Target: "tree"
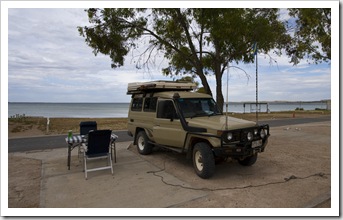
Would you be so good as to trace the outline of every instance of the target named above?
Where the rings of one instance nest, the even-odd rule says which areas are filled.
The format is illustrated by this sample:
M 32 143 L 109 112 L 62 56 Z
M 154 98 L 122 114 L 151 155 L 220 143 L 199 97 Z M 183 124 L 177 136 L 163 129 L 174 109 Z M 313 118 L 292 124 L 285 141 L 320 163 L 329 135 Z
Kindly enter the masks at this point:
M 306 8 L 296 9 L 292 8 L 294 9 L 289 9 L 289 15 L 296 19 L 295 24 L 288 24 L 288 28 L 294 29 L 294 40 L 292 46 L 287 48 L 288 55 L 292 57 L 291 63 L 298 64 L 300 60 L 307 56 L 308 62 L 312 61 L 316 63 L 325 61 L 326 62 L 331 60 L 331 8 Z
M 254 55 L 250 53 L 252 45 L 257 41 L 259 53 L 267 53 L 273 50 L 276 54 L 281 55 L 282 49 L 289 48 L 288 54 L 294 56 L 292 49 L 295 45 L 283 22 L 278 19 L 279 9 L 225 9 L 221 8 L 215 9 L 202 8 L 198 9 L 187 9 L 170 8 L 166 9 L 87 9 L 90 26 L 78 27 L 81 36 L 85 37 L 86 43 L 92 48 L 95 55 L 100 52 L 111 57 L 113 69 L 124 65 L 124 58 L 130 51 L 134 50 L 140 46 L 139 40 L 148 39 L 148 44 L 140 58 L 145 57 L 144 61 L 138 63 L 137 68 L 147 65 L 152 56 L 154 51 L 162 51 L 169 62 L 167 67 L 162 70 L 163 74 L 170 76 L 188 74 L 199 77 L 206 93 L 212 95 L 206 76 L 214 73 L 216 80 L 216 100 L 221 109 L 224 103 L 222 91 L 222 77 L 229 64 L 233 62 L 237 63 L 241 62 L 250 63 L 254 61 Z
M 183 82 L 194 83 L 196 85 L 196 89 L 194 91 L 198 93 L 205 93 L 206 95 L 206 92 L 205 92 L 203 87 L 199 87 L 199 82 L 195 81 L 194 77 L 189 76 L 185 76 L 183 77 L 174 81 L 179 82 Z

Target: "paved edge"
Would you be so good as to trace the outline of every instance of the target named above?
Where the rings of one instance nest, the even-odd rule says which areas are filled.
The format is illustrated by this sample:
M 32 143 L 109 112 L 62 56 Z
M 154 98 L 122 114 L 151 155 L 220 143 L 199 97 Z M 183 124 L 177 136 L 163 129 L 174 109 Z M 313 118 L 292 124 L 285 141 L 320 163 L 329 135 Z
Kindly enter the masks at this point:
M 314 208 L 330 200 L 331 200 L 331 192 L 327 192 L 327 193 L 322 194 L 309 201 L 308 203 L 303 206 L 303 208 Z

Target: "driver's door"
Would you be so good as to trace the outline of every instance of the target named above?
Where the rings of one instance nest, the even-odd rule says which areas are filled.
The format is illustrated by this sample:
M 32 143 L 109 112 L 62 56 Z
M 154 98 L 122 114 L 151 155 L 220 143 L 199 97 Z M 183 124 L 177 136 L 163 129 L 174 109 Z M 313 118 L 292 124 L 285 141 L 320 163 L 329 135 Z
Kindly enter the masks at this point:
M 157 113 L 156 117 L 154 121 L 153 131 L 154 141 L 158 144 L 169 146 L 182 148 L 184 144 L 184 140 L 187 133 L 184 131 L 179 118 L 176 112 L 174 104 L 172 100 L 158 100 Z

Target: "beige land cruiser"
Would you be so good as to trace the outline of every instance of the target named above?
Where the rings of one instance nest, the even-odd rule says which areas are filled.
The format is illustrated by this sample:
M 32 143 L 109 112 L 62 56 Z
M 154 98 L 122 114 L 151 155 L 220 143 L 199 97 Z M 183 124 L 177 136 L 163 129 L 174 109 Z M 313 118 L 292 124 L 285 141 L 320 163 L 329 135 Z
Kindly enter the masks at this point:
M 129 83 L 127 94 L 131 94 L 132 98 L 128 115 L 128 134 L 134 137 L 134 141 L 140 154 L 146 155 L 151 153 L 154 146 L 162 147 L 186 154 L 188 158 L 192 158 L 194 169 L 197 175 L 203 178 L 209 178 L 214 174 L 216 161 L 224 160 L 230 157 L 237 160 L 241 165 L 248 166 L 252 165 L 256 162 L 258 153 L 263 152 L 267 144 L 269 135 L 269 125 L 258 125 L 254 122 L 244 120 L 226 116 L 219 110 L 216 103 L 210 95 L 200 93 L 192 92 L 196 84 L 188 83 L 181 83 L 165 81 L 154 81 L 143 83 Z

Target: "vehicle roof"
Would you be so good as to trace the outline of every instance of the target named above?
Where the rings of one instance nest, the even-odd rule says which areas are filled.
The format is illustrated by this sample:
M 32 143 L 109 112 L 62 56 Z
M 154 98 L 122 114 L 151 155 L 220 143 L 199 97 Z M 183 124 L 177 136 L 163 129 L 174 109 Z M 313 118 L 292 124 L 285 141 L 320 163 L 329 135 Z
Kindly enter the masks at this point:
M 136 82 L 128 83 L 128 89 L 127 94 L 152 93 L 151 92 L 172 91 L 177 91 L 175 90 L 182 91 L 190 91 L 196 88 L 196 84 L 195 83 L 187 82 L 165 81 L 152 81 L 150 82 Z
M 154 93 L 153 97 L 158 97 L 172 99 L 176 93 L 179 94 L 180 98 L 212 98 L 211 96 L 207 94 L 194 92 L 180 91 L 166 91 L 162 92 L 158 92 Z

